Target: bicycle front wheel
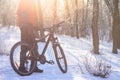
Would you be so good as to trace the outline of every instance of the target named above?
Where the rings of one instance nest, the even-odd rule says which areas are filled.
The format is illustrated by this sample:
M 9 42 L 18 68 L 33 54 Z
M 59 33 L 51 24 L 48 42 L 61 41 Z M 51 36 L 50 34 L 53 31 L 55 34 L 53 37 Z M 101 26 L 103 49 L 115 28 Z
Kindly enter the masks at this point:
M 67 71 L 67 63 L 66 58 L 64 52 L 62 48 L 59 44 L 57 44 L 53 47 L 54 49 L 55 57 L 60 70 L 64 73 L 68 72 Z
M 29 48 L 29 45 L 25 42 L 20 42 L 22 41 L 18 42 L 11 48 L 10 55 L 10 62 L 12 67 L 15 72 L 22 76 L 26 76 L 32 74 L 32 72 L 33 72 L 36 65 L 37 65 L 37 61 L 33 58 L 35 58 L 34 52 L 29 49 L 27 50 L 25 54 L 27 56 L 21 57 L 20 56 L 22 47 L 23 48 Z M 26 71 L 27 72 L 22 71 L 19 69 L 20 65 L 20 61 L 22 61 L 19 59 L 23 59 L 24 61 L 24 67 Z

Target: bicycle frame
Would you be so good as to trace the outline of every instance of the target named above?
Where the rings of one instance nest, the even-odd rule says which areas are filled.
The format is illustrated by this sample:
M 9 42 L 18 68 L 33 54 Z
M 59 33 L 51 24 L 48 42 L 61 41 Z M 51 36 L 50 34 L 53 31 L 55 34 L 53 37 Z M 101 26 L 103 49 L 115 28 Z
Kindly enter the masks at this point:
M 52 44 L 55 42 L 56 38 L 55 38 L 53 33 L 51 33 L 48 35 L 48 39 L 45 45 L 41 55 L 44 55 L 46 50 L 47 50 L 49 43 L 52 42 Z
M 57 37 L 54 36 L 54 31 L 52 30 L 49 31 L 49 33 L 41 38 L 37 40 L 35 40 L 35 42 L 31 50 L 31 51 L 34 50 L 35 47 L 37 43 L 41 42 L 42 39 L 47 38 L 47 40 L 46 43 L 42 51 L 41 55 L 40 53 L 35 54 L 37 55 L 36 58 L 37 60 L 40 61 L 40 58 L 38 57 L 43 56 L 41 57 L 43 59 L 44 62 L 43 63 L 44 64 L 46 61 L 47 63 L 53 64 L 52 60 L 51 62 L 46 60 L 45 56 L 44 56 L 50 42 L 52 42 L 52 45 L 55 45 L 56 41 L 57 41 Z M 38 48 L 39 48 L 39 45 Z M 48 38 L 47 38 L 48 37 Z
M 63 21 L 57 24 L 54 24 L 52 27 L 48 28 L 44 28 L 46 32 L 47 31 L 50 32 L 46 35 L 37 40 L 35 40 L 35 42 L 31 50 L 31 51 L 34 50 L 36 44 L 40 42 L 42 41 L 40 40 L 47 38 L 48 37 L 47 41 L 41 54 L 37 53 L 36 58 L 38 60 L 40 60 L 40 56 L 43 60 L 44 61 L 45 59 L 47 63 L 51 63 L 50 62 L 46 60 L 45 56 L 44 56 L 50 42 L 52 42 L 53 48 L 54 48 L 55 43 L 59 43 L 56 41 L 58 41 L 57 37 L 54 36 L 54 28 L 59 26 L 61 24 L 65 22 Z M 44 65 L 44 62 L 43 63 Z

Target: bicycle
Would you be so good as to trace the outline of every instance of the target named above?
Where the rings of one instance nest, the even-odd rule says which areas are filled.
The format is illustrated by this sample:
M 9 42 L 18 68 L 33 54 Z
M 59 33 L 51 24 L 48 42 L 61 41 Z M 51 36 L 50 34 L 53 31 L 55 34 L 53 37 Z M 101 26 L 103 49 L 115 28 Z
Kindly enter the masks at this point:
M 65 55 L 63 50 L 59 42 L 57 37 L 54 36 L 54 30 L 55 26 L 58 26 L 64 22 L 63 20 L 62 22 L 61 22 L 57 24 L 55 24 L 49 28 L 45 28 L 43 29 L 49 32 L 49 33 L 43 37 L 38 39 L 39 40 L 35 40 L 34 45 L 33 44 L 32 48 L 29 48 L 29 46 L 26 42 L 20 41 L 15 44 L 14 45 L 11 49 L 10 54 L 10 62 L 12 67 L 15 72 L 22 76 L 26 76 L 31 74 L 33 73 L 38 61 L 42 64 L 48 63 L 50 64 L 54 64 L 54 61 L 52 60 L 46 60 L 45 53 L 47 49 L 50 42 L 52 43 L 52 47 L 54 51 L 55 58 L 60 70 L 62 71 L 60 72 L 66 73 L 67 71 L 67 63 Z M 20 52 L 23 45 L 24 46 L 28 48 L 30 49 L 26 52 L 26 57 L 22 57 L 21 59 L 25 60 L 25 67 L 27 71 L 26 73 L 22 72 L 19 70 L 20 62 L 20 54 L 19 50 Z M 46 39 L 47 37 L 47 40 L 45 44 L 44 48 L 41 54 L 36 54 L 34 50 L 33 49 L 35 48 L 35 44 L 41 42 L 42 39 Z

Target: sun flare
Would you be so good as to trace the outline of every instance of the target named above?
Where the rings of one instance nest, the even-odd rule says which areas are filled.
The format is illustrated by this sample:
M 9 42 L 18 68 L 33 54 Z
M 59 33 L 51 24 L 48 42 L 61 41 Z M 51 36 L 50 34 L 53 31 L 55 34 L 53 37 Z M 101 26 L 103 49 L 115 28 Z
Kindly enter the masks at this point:
M 74 13 L 73 9 L 74 11 L 75 9 L 75 1 L 67 0 L 37 0 L 41 2 L 40 3 L 42 11 L 44 22 L 44 23 L 50 25 L 48 24 L 53 24 L 55 20 L 57 22 L 58 22 L 65 19 L 67 17 L 65 16 L 69 16 L 67 15 L 72 13 L 73 15 Z M 79 0 L 79 5 L 78 3 L 80 9 L 81 8 L 82 8 L 83 5 L 81 5 L 83 0 Z M 19 5 L 19 1 L 21 0 L 11 0 L 14 1 L 14 4 Z M 83 1 L 86 3 L 86 0 Z M 26 4 L 29 4 L 29 0 L 28 3 Z M 68 8 L 66 8 L 67 5 Z

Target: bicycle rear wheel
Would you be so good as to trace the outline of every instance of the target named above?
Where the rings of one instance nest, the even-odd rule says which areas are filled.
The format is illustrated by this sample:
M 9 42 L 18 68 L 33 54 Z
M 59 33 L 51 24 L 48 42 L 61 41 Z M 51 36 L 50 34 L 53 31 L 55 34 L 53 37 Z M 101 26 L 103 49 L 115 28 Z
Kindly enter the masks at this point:
M 32 74 L 32 72 L 33 72 L 36 65 L 37 65 L 37 61 L 35 60 L 35 56 L 33 51 L 29 50 L 26 52 L 26 56 L 21 58 L 20 57 L 21 47 L 23 46 L 27 48 L 30 46 L 26 43 L 24 42 L 19 41 L 21 42 L 17 42 L 11 49 L 10 54 L 10 62 L 12 67 L 15 72 L 22 76 L 26 76 Z M 19 70 L 20 64 L 20 59 L 22 59 L 26 62 L 24 64 L 26 71 L 27 69 L 27 72 L 23 72 Z
M 57 44 L 53 47 L 54 49 L 55 57 L 60 70 L 64 73 L 68 72 L 67 71 L 67 63 L 66 58 L 64 52 L 62 48 L 59 44 Z

